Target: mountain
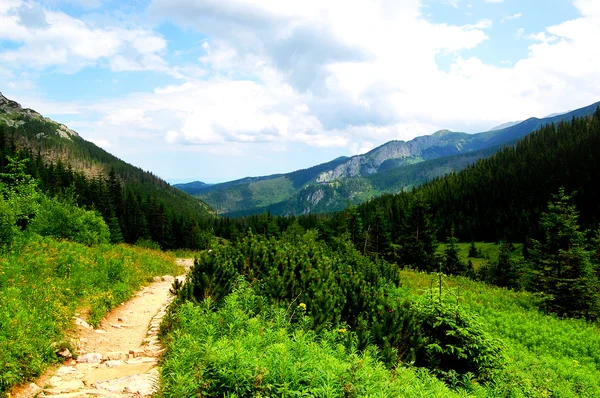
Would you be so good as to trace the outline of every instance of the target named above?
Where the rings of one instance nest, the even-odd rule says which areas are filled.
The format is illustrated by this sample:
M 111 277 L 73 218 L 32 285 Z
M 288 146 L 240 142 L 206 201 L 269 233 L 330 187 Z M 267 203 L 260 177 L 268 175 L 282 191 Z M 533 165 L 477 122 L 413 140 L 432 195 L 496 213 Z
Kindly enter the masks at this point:
M 560 123 L 545 126 L 524 138 L 515 145 L 506 147 L 485 159 L 458 173 L 442 177 L 427 183 L 417 189 L 415 195 L 410 192 L 397 195 L 384 195 L 359 206 L 357 212 L 363 216 L 362 225 L 374 225 L 381 212 L 386 220 L 394 219 L 394 215 L 407 213 L 410 200 L 416 198 L 428 204 L 431 210 L 432 222 L 438 229 L 438 239 L 444 240 L 453 233 L 455 237 L 463 241 L 477 240 L 491 242 L 507 239 L 512 242 L 522 242 L 529 238 L 539 239 L 544 236 L 543 225 L 539 223 L 540 215 L 548 209 L 548 203 L 562 188 L 567 195 L 572 196 L 572 203 L 580 213 L 578 221 L 582 227 L 597 231 L 600 221 L 600 209 L 598 205 L 600 198 L 600 106 L 592 116 L 570 118 Z M 391 234 L 392 240 L 398 235 Z
M 6 167 L 9 157 L 27 157 L 32 160 L 27 164 L 28 172 L 38 179 L 42 188 L 51 195 L 72 195 L 78 205 L 99 210 L 114 234 L 115 240 L 133 243 L 140 239 L 151 239 L 164 247 L 186 246 L 183 240 L 197 241 L 196 237 L 189 237 L 187 231 L 213 215 L 212 209 L 204 202 L 170 185 L 159 177 L 127 163 L 86 140 L 73 130 L 11 100 L 0 93 L 0 171 Z
M 173 184 L 173 188 L 174 187 L 181 190 L 186 192 L 192 195 L 199 192 L 203 191 L 206 188 L 214 184 L 211 184 L 205 183 L 201 181 L 195 181 L 193 182 L 187 183 Z
M 488 157 L 505 146 L 515 144 L 517 140 L 546 125 L 592 114 L 600 102 L 577 110 L 540 119 L 533 118 L 499 129 L 473 134 L 441 130 L 430 135 L 417 137 L 409 141 L 391 141 L 376 148 L 365 154 L 347 158 L 342 157 L 330 162 L 292 173 L 258 177 L 251 177 L 215 185 L 195 191 L 190 189 L 181 188 L 207 202 L 217 213 L 238 216 L 253 214 L 269 211 L 274 214 L 291 215 L 333 211 L 343 209 L 348 203 L 357 204 L 383 194 L 399 192 L 454 171 L 462 170 L 479 159 Z
M 319 175 L 346 161 L 347 157 L 341 157 L 332 161 L 306 169 L 296 171 L 286 174 L 277 174 L 260 177 L 249 177 L 233 181 L 207 186 L 193 195 L 208 203 L 218 213 L 222 214 L 249 209 L 261 209 L 267 206 L 284 201 L 292 197 L 304 187 L 315 181 Z M 183 189 L 190 193 L 195 191 Z
M 500 125 L 494 127 L 487 131 L 503 130 L 501 129 L 503 129 L 514 126 L 522 122 L 523 121 L 515 121 L 513 122 L 507 122 Z

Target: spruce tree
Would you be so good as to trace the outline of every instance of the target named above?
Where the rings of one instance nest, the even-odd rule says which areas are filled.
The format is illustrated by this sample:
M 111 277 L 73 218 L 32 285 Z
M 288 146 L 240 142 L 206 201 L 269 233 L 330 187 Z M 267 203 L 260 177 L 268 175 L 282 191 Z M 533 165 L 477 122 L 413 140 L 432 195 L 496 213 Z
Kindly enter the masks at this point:
M 551 295 L 545 304 L 547 309 L 561 316 L 584 317 L 591 319 L 598 318 L 600 307 L 598 295 L 598 280 L 595 267 L 592 261 L 592 252 L 586 249 L 585 233 L 581 231 L 578 222 L 579 215 L 574 205 L 570 204 L 571 197 L 561 188 L 549 203 L 547 212 L 542 213 L 540 224 L 545 236 L 543 241 L 532 240 L 532 260 L 534 265 L 533 282 L 533 289 Z
M 420 198 L 418 196 L 410 206 L 407 217 L 397 244 L 394 246 L 398 262 L 404 265 L 412 266 L 422 270 L 431 271 L 436 271 L 434 257 L 437 246 L 436 237 L 436 233 L 431 222 L 431 213 L 429 205 Z
M 468 257 L 475 258 L 479 257 L 480 256 L 480 252 L 477 248 L 474 241 L 471 241 L 470 247 L 469 248 Z
M 443 272 L 449 275 L 464 275 L 467 273 L 468 269 L 467 265 L 461 262 L 458 256 L 458 252 L 456 248 L 456 244 L 458 241 L 454 236 L 453 228 L 451 231 L 451 236 L 447 240 L 447 244 L 444 255 Z
M 502 241 L 501 244 L 497 262 L 495 265 L 493 272 L 494 279 L 492 283 L 500 287 L 506 287 L 514 289 L 519 288 L 519 272 L 516 263 L 509 257 L 513 249 L 512 244 L 506 241 Z

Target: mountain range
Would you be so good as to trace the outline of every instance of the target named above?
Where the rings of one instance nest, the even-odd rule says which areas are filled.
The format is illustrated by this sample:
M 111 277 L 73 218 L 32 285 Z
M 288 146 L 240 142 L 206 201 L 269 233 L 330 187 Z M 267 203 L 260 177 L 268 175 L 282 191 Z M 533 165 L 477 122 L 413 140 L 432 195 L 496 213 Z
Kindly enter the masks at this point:
M 490 131 L 472 134 L 442 130 L 429 135 L 417 137 L 409 141 L 390 141 L 364 154 L 351 157 L 343 157 L 306 169 L 284 174 L 277 174 L 260 177 L 249 177 L 233 181 L 211 185 L 195 183 L 173 185 L 205 201 L 218 213 L 230 216 L 241 216 L 269 211 L 273 214 L 286 215 L 328 212 L 342 209 L 348 204 L 358 204 L 385 193 L 395 193 L 412 188 L 434 178 L 465 168 L 479 159 L 488 157 L 507 145 L 513 145 L 521 138 L 545 125 L 592 114 L 600 104 L 599 102 L 580 109 L 543 118 L 530 118 L 521 122 L 510 122 Z

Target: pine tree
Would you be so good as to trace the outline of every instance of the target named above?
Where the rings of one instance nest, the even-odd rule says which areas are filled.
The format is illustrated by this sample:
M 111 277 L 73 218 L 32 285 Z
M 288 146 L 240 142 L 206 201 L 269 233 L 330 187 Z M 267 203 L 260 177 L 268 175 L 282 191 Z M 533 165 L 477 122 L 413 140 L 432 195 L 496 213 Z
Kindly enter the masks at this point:
M 427 271 L 436 271 L 435 266 L 434 255 L 437 247 L 436 234 L 431 222 L 431 214 L 429 205 L 420 198 L 416 198 L 409 208 L 408 216 L 396 245 L 395 244 L 397 260 L 400 264 L 412 266 Z
M 512 244 L 506 241 L 502 241 L 501 244 L 497 262 L 495 265 L 493 275 L 494 279 L 492 283 L 500 287 L 506 287 L 514 289 L 518 288 L 520 286 L 519 281 L 519 273 L 518 268 L 515 262 L 511 260 L 510 255 L 513 249 Z
M 468 269 L 467 265 L 461 262 L 458 256 L 458 252 L 456 248 L 456 244 L 459 241 L 454 237 L 453 228 L 451 231 L 451 236 L 447 240 L 447 245 L 444 254 L 443 272 L 450 275 L 464 275 L 467 273 Z
M 549 203 L 547 212 L 542 213 L 540 224 L 545 234 L 543 242 L 532 240 L 532 260 L 534 264 L 533 289 L 551 295 L 545 304 L 548 310 L 562 316 L 583 317 L 590 319 L 596 319 L 600 313 L 600 304 L 598 294 L 599 286 L 591 251 L 586 250 L 585 233 L 580 230 L 578 222 L 579 215 L 575 206 L 570 204 L 571 198 L 562 187 Z
M 470 247 L 469 248 L 468 257 L 475 258 L 479 257 L 480 256 L 480 252 L 477 248 L 474 241 L 471 241 Z

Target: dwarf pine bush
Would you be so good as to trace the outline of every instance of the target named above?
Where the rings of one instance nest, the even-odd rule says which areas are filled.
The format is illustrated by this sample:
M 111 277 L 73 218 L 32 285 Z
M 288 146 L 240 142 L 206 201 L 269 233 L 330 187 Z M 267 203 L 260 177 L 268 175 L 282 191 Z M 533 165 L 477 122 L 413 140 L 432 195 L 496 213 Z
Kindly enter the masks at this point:
M 361 255 L 347 239 L 336 239 L 327 245 L 316 240 L 314 234 L 309 232 L 292 243 L 250 235 L 233 245 L 214 245 L 211 252 L 202 254 L 196 261 L 188 282 L 182 287 L 177 287 L 180 299 L 198 303 L 208 298 L 218 306 L 231 293 L 237 276 L 243 276 L 254 285 L 257 293 L 269 303 L 278 306 L 296 308 L 294 303 L 300 303 L 312 330 L 320 336 L 332 328 L 347 328 L 352 331 L 353 339 L 348 341 L 347 349 L 355 348 L 362 351 L 373 345 L 377 346 L 379 358 L 390 367 L 403 363 L 409 363 L 428 368 L 444 375 L 452 373 L 462 375 L 468 373 L 475 377 L 483 377 L 493 368 L 501 367 L 501 346 L 479 330 L 473 318 L 458 308 L 453 310 L 444 306 L 415 305 L 409 298 L 407 289 L 401 288 L 398 268 L 384 261 L 374 261 Z M 437 346 L 443 351 L 438 355 L 433 353 Z M 296 321 L 292 313 L 289 320 Z
M 342 328 L 324 329 L 319 335 L 307 327 L 311 322 L 307 315 L 295 314 L 301 318 L 296 322 L 289 322 L 293 308 L 267 305 L 265 299 L 244 281 L 237 285 L 217 308 L 210 297 L 198 305 L 188 302 L 173 310 L 169 316 L 174 327 L 166 336 L 168 347 L 160 369 L 162 387 L 159 395 L 165 397 L 298 397 L 302 396 L 327 397 L 361 397 L 368 396 L 391 397 L 444 397 L 465 396 L 460 392 L 452 391 L 443 383 L 426 372 L 413 368 L 399 367 L 391 371 L 379 361 L 377 350 L 372 346 L 360 352 L 346 349 L 348 339 L 353 339 L 349 330 Z

